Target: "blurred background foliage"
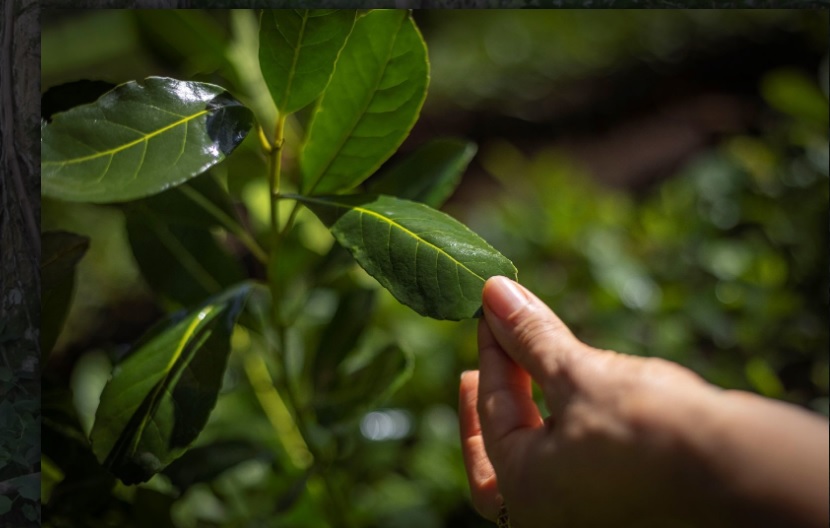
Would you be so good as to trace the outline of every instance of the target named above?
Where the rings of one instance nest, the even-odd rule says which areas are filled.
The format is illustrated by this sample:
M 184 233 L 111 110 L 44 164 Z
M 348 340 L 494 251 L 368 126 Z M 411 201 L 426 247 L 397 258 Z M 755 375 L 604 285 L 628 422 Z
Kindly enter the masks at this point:
M 750 390 L 828 414 L 828 11 L 513 11 L 417 11 L 414 16 L 427 41 L 432 65 L 430 92 L 421 118 L 400 156 L 433 137 L 456 136 L 476 141 L 479 149 L 462 183 L 444 209 L 483 236 L 517 264 L 520 281 L 549 303 L 581 339 L 595 346 L 678 361 L 720 386 Z M 299 215 L 293 261 L 285 263 L 294 296 L 310 295 L 293 333 L 292 369 L 305 370 L 303 351 L 316 347 L 339 306 L 362 306 L 361 322 L 369 328 L 356 344 L 358 351 L 373 349 L 392 338 L 415 360 L 410 380 L 378 407 L 359 406 L 349 429 L 318 431 L 322 440 L 336 443 L 342 459 L 328 480 L 339 484 L 356 525 L 386 527 L 490 526 L 471 510 L 458 441 L 456 395 L 459 373 L 476 367 L 475 322 L 451 323 L 425 319 L 404 308 L 356 267 L 343 276 L 317 285 L 306 280 L 307 263 L 328 253 L 333 239 L 310 215 Z M 234 337 L 235 350 L 217 409 L 187 460 L 142 486 L 126 487 L 99 473 L 68 489 L 68 468 L 44 458 L 44 524 L 61 527 L 82 518 L 85 526 L 324 526 L 318 503 L 322 482 L 298 467 L 289 432 L 279 441 L 280 409 L 267 404 L 268 390 L 257 385 L 257 370 L 272 366 L 249 361 L 247 351 L 264 346 L 242 329 Z M 256 73 L 256 14 L 249 11 L 49 11 L 43 14 L 42 88 L 84 78 L 118 83 L 155 74 L 220 83 L 267 116 L 271 111 Z M 155 297 L 138 270 L 125 234 L 123 213 L 117 208 L 43 201 L 42 229 L 65 229 L 92 237 L 92 244 L 81 264 L 70 318 L 45 373 L 48 383 L 71 385 L 78 420 L 88 429 L 112 358 L 174 304 Z M 253 136 L 213 176 L 227 186 L 255 232 L 267 226 L 265 166 Z M 298 145 L 307 113 L 290 123 L 288 145 Z M 285 170 L 295 172 L 294 152 L 288 151 Z M 249 257 L 239 261 L 255 276 Z

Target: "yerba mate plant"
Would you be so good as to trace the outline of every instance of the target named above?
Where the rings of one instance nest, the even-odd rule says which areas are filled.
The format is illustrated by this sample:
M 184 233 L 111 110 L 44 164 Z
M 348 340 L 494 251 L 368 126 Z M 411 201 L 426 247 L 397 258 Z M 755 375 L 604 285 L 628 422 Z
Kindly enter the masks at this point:
M 437 139 L 420 146 L 401 163 L 376 174 L 407 137 L 419 115 L 427 93 L 429 66 L 425 42 L 407 10 L 274 10 L 260 13 L 258 66 L 277 115 L 247 108 L 227 88 L 207 83 L 153 76 L 109 88 L 101 96 L 42 120 L 42 194 L 56 200 L 116 205 L 124 212 L 129 242 L 142 276 L 171 312 L 117 359 L 88 434 L 67 418 L 62 421 L 54 414 L 45 434 L 49 443 L 66 441 L 68 447 L 128 485 L 145 482 L 161 471 L 183 492 L 200 471 L 217 472 L 247 456 L 212 456 L 210 451 L 188 450 L 208 422 L 224 384 L 229 361 L 241 361 L 290 464 L 303 475 L 289 496 L 301 494 L 308 479 L 322 479 L 321 515 L 333 525 L 351 525 L 347 507 L 327 472 L 347 451 L 337 434 L 356 425 L 356 417 L 400 387 L 411 369 L 411 358 L 392 340 L 375 350 L 354 352 L 375 302 L 374 290 L 350 285 L 339 299 L 337 309 L 313 348 L 297 352 L 297 322 L 315 288 L 342 276 L 352 259 L 397 299 L 420 314 L 438 319 L 459 320 L 478 316 L 483 282 L 492 275 L 517 276 L 514 264 L 465 226 L 437 209 L 453 192 L 476 147 L 457 139 Z M 75 267 L 93 240 L 66 232 L 44 233 L 43 349 L 48 352 L 54 345 L 71 302 Z M 252 230 L 243 207 L 229 192 L 232 180 L 245 177 L 232 162 L 236 147 L 250 134 L 256 135 L 267 163 L 269 226 L 263 235 Z M 297 245 L 296 219 L 303 207 L 315 214 L 340 244 L 321 257 Z M 286 132 L 293 119 L 306 124 L 300 142 L 291 146 Z M 52 460 L 57 482 L 74 472 L 70 464 Z M 97 83 L 66 84 L 65 92 L 103 88 Z M 297 154 L 291 170 L 282 170 L 288 146 Z M 240 341 L 256 341 L 264 355 L 236 345 Z M 228 164 L 226 183 L 212 171 L 219 164 Z M 301 367 L 292 366 L 290 358 L 299 356 Z

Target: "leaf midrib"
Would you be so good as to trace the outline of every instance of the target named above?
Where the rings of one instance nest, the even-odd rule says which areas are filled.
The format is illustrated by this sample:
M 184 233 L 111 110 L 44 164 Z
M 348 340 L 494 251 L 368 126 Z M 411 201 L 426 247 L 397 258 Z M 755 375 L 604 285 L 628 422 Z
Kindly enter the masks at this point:
M 161 394 L 166 391 L 171 379 L 171 375 L 175 366 L 178 362 L 187 344 L 200 325 L 216 307 L 208 306 L 195 315 L 193 321 L 189 324 L 168 363 L 163 370 L 164 374 L 162 378 L 154 387 L 147 413 L 143 416 L 134 436 L 128 453 L 134 453 L 140 443 L 153 411 L 157 408 L 157 404 Z M 209 324 L 210 319 L 206 320 Z
M 154 131 L 148 133 L 137 139 L 116 147 L 85 156 L 68 160 L 56 161 L 45 161 L 41 165 L 54 165 L 63 166 L 86 162 L 106 156 L 113 156 L 143 142 L 147 142 L 151 139 L 178 126 L 188 123 L 190 121 L 208 113 L 208 109 L 204 109 L 192 115 L 179 120 Z
M 303 10 L 301 27 L 297 39 L 297 44 L 294 50 L 291 67 L 290 69 L 285 91 L 281 102 L 280 109 L 281 113 L 286 113 L 285 108 L 287 107 L 291 92 L 294 78 L 302 44 L 305 34 L 306 26 L 308 19 L 309 10 Z
M 334 150 L 334 154 L 330 157 L 314 183 L 308 191 L 308 195 L 312 193 L 320 183 L 338 155 L 342 151 L 343 147 L 352 135 L 354 131 L 363 120 L 372 102 L 375 98 L 379 87 L 391 60 L 391 56 L 400 33 L 403 26 L 408 18 L 404 16 L 401 21 L 388 49 L 386 58 L 378 76 L 376 77 L 371 97 L 365 102 L 357 120 L 352 125 L 340 141 L 338 147 Z
M 388 217 L 371 210 L 361 207 L 332 201 L 315 199 L 310 197 L 297 197 L 302 201 L 318 203 L 324 205 L 330 205 L 351 210 L 377 218 L 385 222 L 409 235 L 418 242 L 426 245 L 434 249 L 439 255 L 443 255 L 454 263 L 459 267 L 465 270 L 483 283 L 487 280 L 482 277 L 471 269 L 441 248 L 430 242 L 404 226 Z

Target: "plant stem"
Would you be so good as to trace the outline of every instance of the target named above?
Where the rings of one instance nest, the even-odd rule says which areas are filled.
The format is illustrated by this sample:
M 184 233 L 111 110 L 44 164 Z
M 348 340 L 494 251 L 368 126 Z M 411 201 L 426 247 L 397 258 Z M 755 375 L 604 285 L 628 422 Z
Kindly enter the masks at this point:
M 262 264 L 266 264 L 268 260 L 267 254 L 251 235 L 234 219 L 228 215 L 204 196 L 188 185 L 184 185 L 177 187 L 181 192 L 215 218 L 230 232 L 235 235 Z
M 244 357 L 244 369 L 261 407 L 283 445 L 292 463 L 300 469 L 305 469 L 310 466 L 312 455 L 300 432 L 297 424 L 276 389 L 264 360 L 258 353 L 249 351 Z
M 283 145 L 286 116 L 282 113 L 278 118 L 275 131 L 273 144 L 269 144 L 262 133 L 260 137 L 269 157 L 269 183 L 271 211 L 271 236 L 270 261 L 268 267 L 268 279 L 272 300 L 272 321 L 275 327 L 277 336 L 278 359 L 280 363 L 281 373 L 279 388 L 284 397 L 285 405 L 293 416 L 293 422 L 314 462 L 315 466 L 324 468 L 327 459 L 314 442 L 307 417 L 300 404 L 289 374 L 287 355 L 286 323 L 280 307 L 281 293 L 281 281 L 275 259 L 280 258 L 281 247 L 284 237 L 291 228 L 297 213 L 299 203 L 296 202 L 285 226 L 281 230 L 279 223 L 279 211 L 282 149 Z M 331 505 L 329 516 L 333 526 L 340 528 L 352 527 L 346 506 L 328 472 L 324 470 L 319 472 Z
M 278 118 L 275 130 L 274 141 L 270 146 L 269 157 L 269 172 L 271 215 L 271 225 L 273 237 L 272 257 L 279 241 L 279 200 L 281 173 L 282 151 L 284 140 L 284 132 L 286 119 L 286 115 L 281 113 Z

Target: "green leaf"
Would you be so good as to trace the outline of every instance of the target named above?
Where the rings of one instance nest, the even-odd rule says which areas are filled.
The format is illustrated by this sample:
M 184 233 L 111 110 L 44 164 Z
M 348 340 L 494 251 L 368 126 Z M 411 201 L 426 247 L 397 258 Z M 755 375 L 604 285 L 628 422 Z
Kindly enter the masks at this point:
M 159 57 L 185 75 L 191 77 L 199 73 L 208 73 L 220 70 L 223 77 L 228 78 L 233 75 L 233 69 L 228 57 L 227 51 L 230 40 L 227 29 L 209 12 L 201 9 L 136 9 L 128 11 L 135 19 L 136 25 L 144 40 Z
M 209 482 L 227 470 L 249 460 L 258 459 L 273 462 L 273 454 L 266 449 L 247 440 L 237 439 L 221 440 L 207 445 L 194 448 L 172 463 L 163 472 L 177 488 L 183 491 L 200 482 Z
M 817 82 L 800 71 L 791 69 L 778 69 L 765 75 L 761 83 L 761 92 L 766 100 L 773 108 L 797 118 L 826 128 L 830 119 L 828 111 L 828 101 Z
M 120 85 L 91 104 L 80 106 L 53 116 L 53 121 L 42 128 L 41 151 L 42 191 L 43 195 L 65 200 L 104 203 L 124 201 L 151 195 L 180 184 L 201 173 L 225 158 L 245 136 L 252 125 L 252 113 L 219 86 L 152 76 L 142 82 L 133 81 Z
M 240 264 L 220 246 L 212 233 L 207 228 L 171 222 L 148 207 L 138 206 L 129 211 L 126 218 L 126 228 L 131 248 L 144 278 L 153 290 L 183 306 L 192 306 L 234 284 L 244 279 L 245 274 Z
M 117 86 L 110 82 L 95 80 L 79 80 L 51 87 L 41 96 L 41 118 L 50 121 L 53 114 L 65 111 L 79 105 L 92 103 L 105 93 Z
M 315 410 L 321 425 L 327 426 L 352 420 L 367 410 L 379 405 L 401 387 L 411 376 L 413 369 L 412 356 L 396 345 L 388 345 L 361 361 L 347 361 L 340 369 L 332 387 L 325 391 L 315 392 Z
M 89 247 L 89 238 L 60 230 L 42 233 L 41 283 L 42 287 L 41 300 L 41 351 L 45 358 L 53 348 L 64 322 L 69 308 L 75 281 L 75 267 Z
M 426 46 L 407 10 L 374 10 L 358 19 L 339 57 L 330 81 L 312 117 L 300 161 L 302 172 L 304 194 L 323 194 L 351 189 L 366 179 L 394 152 L 407 136 L 416 121 L 426 95 L 429 73 Z
M 6 484 L 17 490 L 18 494 L 22 497 L 29 500 L 36 500 L 40 499 L 41 493 L 40 485 L 41 481 L 41 476 L 40 472 L 36 472 L 12 478 L 6 481 Z
M 367 185 L 367 190 L 372 193 L 385 194 L 423 203 L 437 209 L 448 199 L 459 183 L 464 172 L 477 151 L 477 147 L 475 143 L 458 139 L 448 138 L 432 140 L 419 147 L 391 169 L 370 180 Z
M 353 27 L 356 11 L 323 9 L 317 10 L 296 9 L 264 10 L 260 22 L 260 39 L 259 59 L 263 76 L 278 110 L 284 114 L 295 112 L 312 102 L 323 91 L 331 76 L 337 57 Z
M 205 425 L 218 396 L 229 352 L 231 332 L 251 288 L 250 284 L 244 284 L 206 302 L 180 319 L 170 320 L 157 327 L 141 340 L 137 348 L 118 364 L 102 394 L 91 436 L 93 450 L 98 460 L 125 483 L 131 484 L 145 481 L 183 454 Z
M 223 226 L 217 215 L 222 215 L 231 221 L 236 222 L 236 214 L 227 193 L 212 174 L 208 173 L 199 176 L 179 186 L 141 200 L 140 202 L 166 221 L 187 225 L 202 227 Z M 211 209 L 213 213 L 209 212 L 206 207 Z
M 323 331 L 317 346 L 312 365 L 312 374 L 314 382 L 315 392 L 325 391 L 336 379 L 336 370 L 343 360 L 354 348 L 368 324 L 376 303 L 376 291 L 369 289 L 358 289 L 341 295 L 339 304 L 332 318 Z
M 485 280 L 493 275 L 502 275 L 515 279 L 517 271 L 511 262 L 464 225 L 445 214 L 422 204 L 382 195 L 353 195 L 346 196 L 293 197 L 306 205 L 328 226 L 339 243 L 348 249 L 363 268 L 386 288 L 401 302 L 423 315 L 439 319 L 457 320 L 474 317 L 481 305 L 481 294 Z
M 3 515 L 11 511 L 13 503 L 12 499 L 5 495 L 0 495 L 0 515 Z

